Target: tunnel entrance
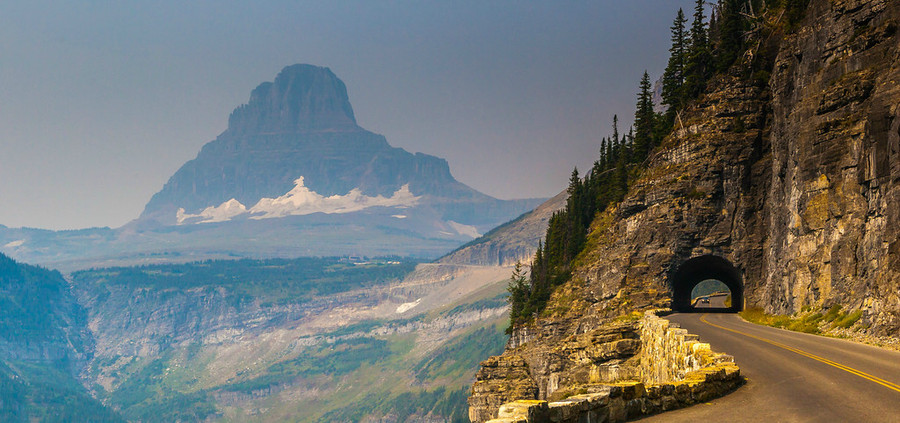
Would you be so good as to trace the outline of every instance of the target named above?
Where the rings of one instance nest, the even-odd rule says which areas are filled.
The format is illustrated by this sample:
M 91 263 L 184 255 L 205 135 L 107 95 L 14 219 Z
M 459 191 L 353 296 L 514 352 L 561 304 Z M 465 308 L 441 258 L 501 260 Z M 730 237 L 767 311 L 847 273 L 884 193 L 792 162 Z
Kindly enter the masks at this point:
M 672 309 L 679 312 L 737 312 L 743 309 L 743 284 L 740 271 L 731 264 L 728 260 L 718 256 L 710 255 L 705 255 L 690 259 L 679 267 L 670 279 L 670 286 L 673 296 Z M 726 293 L 721 289 L 705 292 L 716 285 L 714 281 L 719 281 L 730 292 Z M 702 288 L 695 291 L 698 285 Z

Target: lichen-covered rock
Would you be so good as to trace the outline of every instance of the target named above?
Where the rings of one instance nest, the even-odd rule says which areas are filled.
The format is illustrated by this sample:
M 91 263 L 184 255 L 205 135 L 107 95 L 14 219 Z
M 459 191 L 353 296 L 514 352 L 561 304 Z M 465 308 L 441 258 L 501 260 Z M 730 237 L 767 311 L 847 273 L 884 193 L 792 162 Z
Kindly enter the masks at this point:
M 768 265 L 760 295 L 754 304 L 779 313 L 795 312 L 806 306 L 819 307 L 841 304 L 846 308 L 864 310 L 864 322 L 875 335 L 896 335 L 900 329 L 900 140 L 900 33 L 900 3 L 882 0 L 845 0 L 837 1 L 812 1 L 804 28 L 783 43 L 771 82 L 773 119 L 771 187 L 766 202 L 772 220 L 767 229 L 766 260 Z
M 504 354 L 503 356 L 492 357 L 481 363 L 482 367 L 476 376 L 471 395 L 468 400 L 469 408 L 469 417 L 471 421 L 485 421 L 498 417 L 498 411 L 500 406 L 510 401 L 528 399 L 536 399 L 538 394 L 537 387 L 531 378 L 528 366 L 524 359 L 520 356 Z

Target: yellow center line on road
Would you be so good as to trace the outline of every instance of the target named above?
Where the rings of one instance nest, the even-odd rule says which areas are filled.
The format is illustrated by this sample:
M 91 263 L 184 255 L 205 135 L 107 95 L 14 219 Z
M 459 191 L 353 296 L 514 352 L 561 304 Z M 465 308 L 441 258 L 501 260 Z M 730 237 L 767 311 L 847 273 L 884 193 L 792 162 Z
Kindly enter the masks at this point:
M 735 333 L 765 342 L 772 345 L 798 354 L 829 365 L 868 380 L 879 384 L 895 391 L 900 392 L 900 385 L 893 383 L 850 367 L 790 346 L 757 336 L 740 331 L 724 327 L 710 322 L 706 320 L 707 314 L 704 314 L 700 320 L 706 324 L 717 328 Z

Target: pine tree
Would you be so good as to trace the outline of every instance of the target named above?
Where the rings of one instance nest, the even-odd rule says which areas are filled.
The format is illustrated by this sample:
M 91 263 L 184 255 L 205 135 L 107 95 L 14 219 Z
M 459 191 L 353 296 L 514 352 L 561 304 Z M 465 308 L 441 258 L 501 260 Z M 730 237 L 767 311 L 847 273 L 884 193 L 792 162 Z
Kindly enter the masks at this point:
M 714 29 L 717 34 L 716 63 L 718 71 L 723 71 L 733 64 L 744 48 L 743 38 L 744 26 L 744 19 L 741 15 L 741 0 L 722 0 L 720 3 L 720 16 L 718 25 Z
M 607 149 L 607 140 L 605 137 L 601 139 L 600 156 L 600 162 L 601 172 L 607 169 L 607 155 L 606 157 Z
M 584 234 L 583 214 L 582 205 L 585 200 L 583 194 L 583 186 L 576 166 L 571 175 L 569 185 L 567 191 L 569 195 L 565 212 L 566 221 L 565 224 L 565 244 L 563 260 L 567 263 L 574 259 L 578 252 L 580 251 Z
M 614 115 L 613 122 L 613 135 L 612 142 L 614 146 L 613 150 L 613 154 L 618 158 L 620 141 L 618 129 L 618 120 L 617 115 Z
M 573 197 L 578 194 L 578 189 L 581 180 L 579 176 L 579 172 L 576 166 L 570 175 L 570 179 L 569 184 L 567 191 L 569 195 L 568 205 L 571 205 L 573 201 L 577 201 Z
M 544 249 L 542 241 L 539 241 L 539 245 L 536 253 L 533 265 L 531 270 L 532 274 L 532 279 L 540 280 L 542 284 L 546 285 L 548 277 L 547 266 L 547 262 L 543 253 Z
M 617 144 L 617 149 L 616 181 L 616 197 L 622 197 L 627 190 L 627 167 L 629 159 L 628 156 L 628 150 L 626 142 L 627 137 L 623 137 Z
M 688 52 L 685 68 L 685 100 L 690 99 L 697 98 L 703 91 L 710 75 L 712 58 L 708 41 L 708 33 L 705 22 L 704 7 L 704 0 L 697 0 L 696 3 L 690 33 L 690 45 Z
M 670 57 L 663 76 L 663 89 L 662 94 L 663 102 L 668 108 L 666 114 L 666 118 L 670 125 L 674 122 L 675 115 L 684 105 L 684 89 L 685 69 L 689 42 L 685 28 L 687 21 L 682 10 L 679 9 L 675 19 L 671 28 L 672 33 L 671 37 L 672 43 L 670 50 Z
M 633 138 L 634 148 L 634 154 L 633 161 L 638 162 L 642 162 L 648 155 L 653 146 L 653 135 L 655 114 L 653 109 L 653 105 L 651 88 L 649 74 L 645 71 L 640 82 L 638 97 L 635 114 L 635 130 Z
M 607 148 L 605 156 L 606 156 L 606 170 L 613 168 L 615 163 L 614 148 L 614 143 L 612 138 L 607 138 Z
M 798 24 L 803 17 L 809 2 L 809 0 L 786 0 L 785 10 L 789 25 L 792 29 L 796 24 Z
M 526 314 L 527 312 L 528 299 L 530 296 L 530 290 L 526 281 L 525 272 L 521 262 L 516 262 L 514 269 L 507 286 L 507 290 L 511 296 L 507 297 L 510 304 L 510 325 L 506 330 L 506 334 L 511 334 L 515 325 L 521 323 L 528 318 L 530 313 Z

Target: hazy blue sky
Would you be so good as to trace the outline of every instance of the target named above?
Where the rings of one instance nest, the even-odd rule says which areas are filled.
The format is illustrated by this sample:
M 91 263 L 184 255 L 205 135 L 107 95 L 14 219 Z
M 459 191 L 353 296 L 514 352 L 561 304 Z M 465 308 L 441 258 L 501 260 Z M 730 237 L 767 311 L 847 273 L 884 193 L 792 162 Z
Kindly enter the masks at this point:
M 138 216 L 147 201 L 183 163 L 195 157 L 201 146 L 225 130 L 229 112 L 249 99 L 250 90 L 263 81 L 270 81 L 286 64 L 307 63 L 330 67 L 347 85 L 359 125 L 386 136 L 391 145 L 446 158 L 456 179 L 499 198 L 550 196 L 562 189 L 573 166 L 585 169 L 595 159 L 600 137 L 607 134 L 614 112 L 631 121 L 639 77 L 646 68 L 656 80 L 666 63 L 670 25 L 678 8 L 691 9 L 692 0 L 498 1 L 160 1 L 0 2 L 0 224 L 55 229 L 121 225 Z

